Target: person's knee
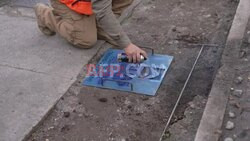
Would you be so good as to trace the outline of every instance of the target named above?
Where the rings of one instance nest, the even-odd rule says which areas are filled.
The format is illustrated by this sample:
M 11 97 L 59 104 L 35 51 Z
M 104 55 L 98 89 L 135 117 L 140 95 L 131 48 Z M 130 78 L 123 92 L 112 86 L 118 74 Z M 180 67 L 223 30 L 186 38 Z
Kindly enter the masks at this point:
M 94 31 L 88 32 L 82 31 L 78 29 L 76 29 L 75 25 L 70 23 L 71 22 L 65 22 L 65 21 L 60 24 L 58 24 L 58 31 L 62 37 L 63 37 L 69 42 L 75 46 L 75 47 L 82 48 L 86 49 L 91 48 L 96 44 L 97 40 L 97 36 L 96 31 L 92 30 Z
M 77 40 L 73 43 L 76 47 L 84 49 L 89 49 L 93 47 L 96 43 L 97 41 L 97 37 L 91 37 L 93 38 L 84 39 L 86 40 L 82 39 L 84 40 L 78 40 L 77 42 Z

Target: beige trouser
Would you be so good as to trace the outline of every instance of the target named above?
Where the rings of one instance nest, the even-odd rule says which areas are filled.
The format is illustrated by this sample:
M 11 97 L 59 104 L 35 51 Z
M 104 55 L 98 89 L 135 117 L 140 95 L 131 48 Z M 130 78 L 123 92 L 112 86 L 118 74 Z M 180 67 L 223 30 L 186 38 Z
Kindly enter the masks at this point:
M 107 41 L 110 43 L 115 44 L 115 42 L 105 33 L 103 29 L 99 28 L 98 23 L 96 23 L 96 20 L 95 15 L 88 16 L 86 15 L 79 14 L 75 12 L 70 9 L 65 5 L 59 2 L 59 0 L 50 0 L 52 8 L 48 7 L 46 7 L 41 10 L 37 13 L 37 17 L 39 21 L 39 26 L 43 26 L 50 30 L 51 31 L 58 33 L 69 42 L 75 46 L 81 48 L 90 48 L 96 43 L 97 39 L 102 39 Z M 112 3 L 112 8 L 113 12 L 117 15 L 120 15 L 124 9 L 128 7 L 133 1 L 134 0 L 113 0 Z

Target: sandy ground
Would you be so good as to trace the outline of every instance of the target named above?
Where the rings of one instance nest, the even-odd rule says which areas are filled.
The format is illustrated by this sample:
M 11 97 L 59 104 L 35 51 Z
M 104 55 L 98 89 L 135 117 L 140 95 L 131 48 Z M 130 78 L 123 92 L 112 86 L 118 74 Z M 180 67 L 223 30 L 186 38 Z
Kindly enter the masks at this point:
M 125 30 L 131 38 L 134 43 L 153 47 L 157 53 L 171 55 L 175 57 L 174 61 L 157 94 L 157 96 L 153 97 L 142 96 L 124 92 L 94 88 L 82 86 L 80 84 L 84 76 L 84 72 L 81 73 L 78 80 L 63 97 L 48 116 L 27 140 L 32 141 L 50 141 L 101 141 L 105 140 L 124 141 L 154 141 L 159 139 L 167 120 L 190 70 L 199 51 L 199 47 L 187 45 L 197 43 L 210 43 L 222 45 L 218 47 L 207 47 L 204 51 L 200 59 L 194 72 L 171 124 L 172 125 L 166 135 L 164 140 L 169 141 L 182 140 L 189 141 L 193 140 L 208 95 L 211 87 L 214 76 L 218 67 L 221 54 L 223 50 L 225 41 L 237 6 L 237 1 L 231 0 L 225 0 L 221 1 L 213 0 L 160 0 L 150 1 L 146 0 L 134 12 L 133 16 L 123 24 Z M 103 47 L 89 63 L 96 63 L 107 48 Z

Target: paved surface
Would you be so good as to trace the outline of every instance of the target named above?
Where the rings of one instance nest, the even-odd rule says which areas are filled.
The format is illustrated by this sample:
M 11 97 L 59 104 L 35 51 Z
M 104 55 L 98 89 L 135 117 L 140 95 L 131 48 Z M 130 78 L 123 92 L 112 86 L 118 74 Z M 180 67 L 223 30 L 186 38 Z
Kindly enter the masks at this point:
M 30 7 L 30 8 L 34 6 L 35 4 L 40 2 L 43 3 L 49 3 L 49 0 L 1 0 L 0 2 L 0 6 L 4 5 L 8 5 L 18 7 Z
M 8 3 L 12 6 L 16 6 L 29 7 L 33 7 L 35 4 L 40 2 L 45 3 L 49 3 L 49 0 L 12 0 Z
M 98 48 L 96 47 L 90 50 L 82 50 L 74 48 L 65 41 L 57 36 L 51 37 L 47 37 L 38 31 L 35 19 L 20 16 L 20 13 L 14 17 L 5 14 L 3 9 L 0 16 L 0 27 L 1 31 L 0 40 L 0 105 L 0 141 L 18 141 L 23 139 L 31 130 L 41 120 L 57 101 L 67 90 L 75 80 L 81 69 L 96 52 Z M 23 9 L 22 9 L 24 13 L 30 13 Z M 26 10 L 31 11 L 31 8 Z

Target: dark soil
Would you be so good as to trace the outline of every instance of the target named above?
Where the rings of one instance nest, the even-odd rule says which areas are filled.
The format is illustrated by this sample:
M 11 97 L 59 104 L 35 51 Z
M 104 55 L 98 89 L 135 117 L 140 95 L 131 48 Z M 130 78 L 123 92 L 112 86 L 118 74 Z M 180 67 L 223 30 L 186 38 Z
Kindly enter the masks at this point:
M 188 103 L 192 101 L 194 97 L 198 96 L 204 99 L 208 96 L 216 71 L 220 64 L 219 62 L 226 38 L 237 6 L 237 2 L 230 0 L 156 0 L 152 1 L 144 0 L 134 12 L 133 16 L 123 24 L 125 30 L 135 44 L 150 46 L 154 48 L 156 53 L 171 55 L 175 57 L 174 61 L 171 67 L 155 97 L 142 96 L 124 92 L 81 86 L 80 83 L 84 75 L 84 72 L 79 76 L 79 80 L 74 84 L 58 103 L 49 115 L 34 132 L 27 141 L 43 141 L 47 139 L 51 141 L 102 141 L 106 140 L 123 141 L 157 141 L 160 137 L 173 107 L 189 73 L 200 48 L 201 47 L 189 44 L 201 43 L 218 44 L 218 47 L 206 47 L 198 63 L 177 110 L 172 121 L 172 125 L 185 117 L 184 112 L 188 105 Z M 89 63 L 96 63 L 102 54 L 107 48 L 103 47 Z M 189 135 L 193 133 L 198 126 L 199 122 L 195 122 L 197 123 L 186 126 L 187 130 L 191 125 L 194 130 Z M 199 119 L 202 112 L 198 112 L 201 114 L 193 115 L 195 119 Z M 174 136 L 185 136 L 180 133 Z M 193 140 L 191 136 L 190 140 Z

